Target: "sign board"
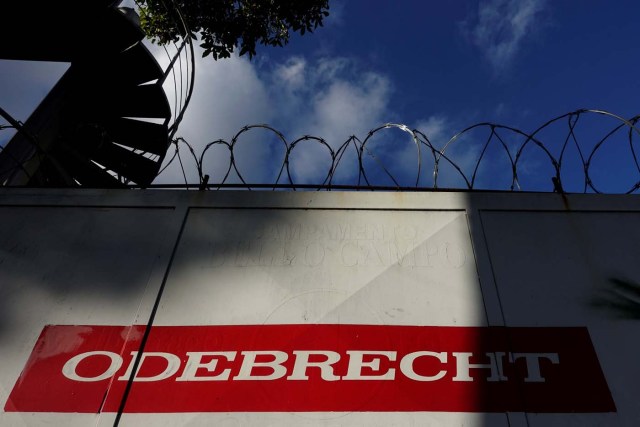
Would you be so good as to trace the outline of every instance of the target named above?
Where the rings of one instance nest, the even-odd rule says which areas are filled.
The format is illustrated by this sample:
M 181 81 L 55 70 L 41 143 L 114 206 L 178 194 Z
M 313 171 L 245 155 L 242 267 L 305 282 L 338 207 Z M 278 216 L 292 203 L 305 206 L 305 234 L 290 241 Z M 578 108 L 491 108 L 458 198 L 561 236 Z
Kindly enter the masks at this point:
M 615 412 L 615 407 L 601 371 L 586 328 L 541 328 L 390 326 L 329 324 L 297 325 L 163 326 L 153 327 L 138 366 L 136 360 L 144 327 L 90 326 L 49 326 L 44 329 L 28 362 L 5 407 L 5 411 L 91 413 L 118 410 L 127 382 L 132 378 L 135 391 L 128 399 L 123 411 L 139 413 L 224 412 L 446 411 L 464 412 Z

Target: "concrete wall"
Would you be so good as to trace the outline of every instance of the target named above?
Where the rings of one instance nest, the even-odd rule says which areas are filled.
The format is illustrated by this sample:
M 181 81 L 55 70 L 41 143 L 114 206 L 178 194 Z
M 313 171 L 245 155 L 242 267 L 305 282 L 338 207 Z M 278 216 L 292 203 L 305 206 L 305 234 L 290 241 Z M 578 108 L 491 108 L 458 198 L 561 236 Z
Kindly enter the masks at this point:
M 273 426 L 440 425 L 498 426 L 639 425 L 640 361 L 640 304 L 624 306 L 616 303 L 624 283 L 640 283 L 640 200 L 637 196 L 443 192 L 423 193 L 321 192 L 219 192 L 2 189 L 0 201 L 0 425 L 162 425 Z M 309 369 L 310 381 L 257 381 L 250 386 L 204 380 L 187 384 L 174 381 L 186 369 L 187 351 L 204 351 L 202 342 L 221 350 L 238 350 L 237 361 L 220 360 L 218 369 L 200 367 L 199 376 L 213 375 L 225 361 L 231 369 L 239 369 L 241 348 L 230 348 L 245 332 L 257 342 L 272 340 L 286 347 L 291 325 L 305 325 L 330 352 L 342 347 L 325 337 L 339 336 L 358 347 L 358 339 L 380 340 L 378 351 L 386 345 L 447 352 L 443 381 L 396 381 L 404 371 L 388 357 L 372 355 L 359 372 L 370 377 L 395 371 L 397 379 L 321 382 L 315 368 Z M 107 346 L 124 361 L 117 375 L 98 381 L 70 383 L 58 368 L 90 343 Z M 117 380 L 142 347 L 146 352 L 182 348 L 175 374 L 157 382 Z M 470 352 L 471 381 L 460 381 L 461 352 Z M 557 363 L 550 358 L 509 360 L 522 352 L 560 355 Z M 495 356 L 505 367 L 505 380 L 496 379 Z M 531 385 L 536 368 L 544 382 Z M 438 372 L 425 365 L 422 377 Z M 212 395 L 227 402 L 218 405 Z

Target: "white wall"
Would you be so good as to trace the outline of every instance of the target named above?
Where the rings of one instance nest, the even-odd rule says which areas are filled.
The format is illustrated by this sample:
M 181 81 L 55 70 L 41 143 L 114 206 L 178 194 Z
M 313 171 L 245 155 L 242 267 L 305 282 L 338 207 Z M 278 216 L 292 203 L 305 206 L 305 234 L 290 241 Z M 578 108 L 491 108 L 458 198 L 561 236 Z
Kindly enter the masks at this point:
M 601 413 L 555 413 L 418 411 L 408 412 L 201 412 L 158 414 L 125 413 L 119 420 L 120 425 L 316 425 L 320 426 L 393 425 L 632 425 L 640 423 L 640 410 L 637 405 L 640 351 L 635 337 L 640 336 L 639 321 L 604 303 L 615 286 L 611 278 L 640 283 L 639 243 L 640 203 L 636 196 L 442 192 L 424 193 L 318 192 L 218 192 L 1 189 L 0 208 L 0 380 L 0 402 L 4 408 L 45 325 L 152 325 L 156 326 L 300 324 L 489 327 L 586 327 L 617 411 Z M 114 425 L 115 412 L 94 413 L 0 412 L 0 425 Z M 131 396 L 144 389 L 134 381 Z M 116 390 L 106 381 L 104 392 Z

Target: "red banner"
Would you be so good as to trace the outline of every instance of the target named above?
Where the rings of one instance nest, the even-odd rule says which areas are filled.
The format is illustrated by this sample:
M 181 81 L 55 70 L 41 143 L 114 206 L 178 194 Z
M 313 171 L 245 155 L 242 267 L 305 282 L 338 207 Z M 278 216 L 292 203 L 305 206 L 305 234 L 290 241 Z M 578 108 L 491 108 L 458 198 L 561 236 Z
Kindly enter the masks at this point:
M 478 412 L 612 412 L 616 409 L 586 328 L 423 327 L 411 326 L 325 325 L 160 326 L 152 328 L 141 357 L 138 353 L 145 326 L 77 326 L 57 325 L 44 328 L 26 365 L 5 406 L 5 411 L 38 412 L 115 412 L 120 407 L 128 381 L 132 381 L 123 411 L 133 413 L 191 412 L 425 411 Z M 139 363 L 136 375 L 131 379 L 137 358 Z

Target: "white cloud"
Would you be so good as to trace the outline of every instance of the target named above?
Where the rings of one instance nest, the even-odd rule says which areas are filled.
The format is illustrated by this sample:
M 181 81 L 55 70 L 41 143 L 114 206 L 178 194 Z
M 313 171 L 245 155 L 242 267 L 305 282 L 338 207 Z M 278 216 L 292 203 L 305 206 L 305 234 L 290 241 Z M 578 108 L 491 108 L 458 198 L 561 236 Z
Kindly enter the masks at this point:
M 438 149 L 442 148 L 453 134 L 451 134 L 452 126 L 448 118 L 441 115 L 434 115 L 425 120 L 421 120 L 416 123 L 415 128 L 424 134 L 429 140 L 434 147 Z
M 321 136 L 334 144 L 340 144 L 351 135 L 367 131 L 379 124 L 388 111 L 388 105 L 392 88 L 388 77 L 372 71 L 362 71 L 353 60 L 341 57 L 321 58 L 312 62 L 300 57 L 292 57 L 282 65 L 275 66 L 271 72 L 273 84 L 269 88 L 272 99 L 278 101 L 278 122 L 283 124 L 291 131 L 301 134 L 313 134 Z
M 389 78 L 379 73 L 361 70 L 353 60 L 348 58 L 324 58 L 312 60 L 301 56 L 292 57 L 280 64 L 256 63 L 235 56 L 217 62 L 207 58 L 197 58 L 194 96 L 177 134 L 185 138 L 199 155 L 208 142 L 220 139 L 228 141 L 245 125 L 264 123 L 271 125 L 284 134 L 289 143 L 305 135 L 321 136 L 335 150 L 352 135 L 365 136 L 368 131 L 389 119 L 389 104 L 392 87 Z M 233 157 L 247 182 L 274 182 L 283 160 L 284 146 L 269 130 L 253 129 L 239 136 Z M 316 141 L 308 140 L 297 144 L 290 159 L 290 167 L 296 183 L 322 182 L 331 165 L 329 150 Z M 219 181 L 225 173 L 229 161 L 228 152 L 223 146 L 219 146 L 205 158 L 205 172 L 211 176 L 211 182 Z M 343 158 L 338 174 L 343 178 L 357 176 L 358 166 L 351 152 Z M 177 161 L 159 178 L 156 183 L 183 182 L 182 174 Z M 197 176 L 192 161 L 188 159 L 189 182 L 197 182 Z M 172 84 L 165 84 L 166 89 L 172 90 Z
M 325 134 L 332 144 L 340 142 L 351 134 L 361 134 L 380 124 L 387 106 L 389 95 L 389 82 L 384 76 L 369 73 L 363 75 L 360 82 L 355 82 L 344 80 L 338 80 L 332 83 L 316 96 L 313 103 L 313 115 L 309 119 L 311 129 L 324 130 Z
M 253 64 L 246 59 L 233 56 L 231 58 L 215 61 L 208 57 L 203 59 L 197 48 L 195 87 L 192 99 L 176 136 L 183 137 L 193 148 L 196 154 L 200 155 L 208 143 L 218 139 L 223 139 L 230 142 L 235 134 L 247 125 L 269 122 L 273 119 L 275 112 L 264 82 L 260 80 Z M 238 144 L 236 153 L 246 168 L 253 172 L 260 172 L 259 166 L 269 154 L 269 147 L 253 141 L 250 145 L 244 141 Z M 210 174 L 212 182 L 222 177 L 226 171 L 229 159 L 224 150 L 214 149 L 205 158 L 206 173 Z M 175 183 L 184 181 L 178 162 L 174 162 L 156 181 L 156 183 Z M 190 182 L 197 182 L 197 171 L 190 157 L 184 165 Z M 165 87 L 172 100 L 173 82 L 166 82 Z M 251 176 L 252 180 L 260 178 Z M 252 156 L 246 156 L 250 151 Z
M 307 62 L 304 58 L 296 56 L 288 59 L 284 64 L 276 66 L 274 73 L 274 77 L 277 83 L 292 91 L 302 88 L 306 81 L 306 70 Z
M 471 41 L 483 51 L 495 72 L 500 72 L 509 66 L 521 48 L 526 37 L 532 33 L 540 22 L 540 16 L 546 5 L 546 0 L 485 0 L 480 2 L 477 16 L 462 23 L 462 28 Z
M 362 72 L 353 62 L 343 58 L 325 58 L 317 62 L 310 73 L 311 84 L 307 87 L 307 92 L 300 94 L 303 111 L 297 118 L 291 130 L 297 135 L 309 134 L 321 136 L 335 151 L 353 135 L 364 138 L 369 130 L 389 120 L 390 115 L 389 104 L 392 88 L 390 80 L 384 75 L 373 72 Z M 318 161 L 318 150 L 312 151 L 307 148 L 305 153 L 297 156 L 292 168 L 296 175 L 306 181 L 326 176 L 327 162 Z M 335 178 L 343 181 L 357 176 L 358 171 L 354 151 L 350 148 L 341 161 Z

